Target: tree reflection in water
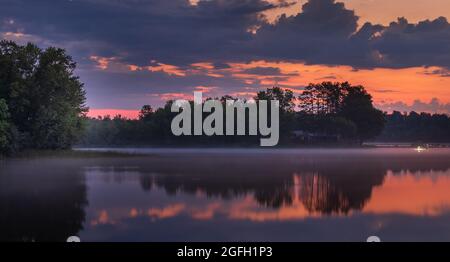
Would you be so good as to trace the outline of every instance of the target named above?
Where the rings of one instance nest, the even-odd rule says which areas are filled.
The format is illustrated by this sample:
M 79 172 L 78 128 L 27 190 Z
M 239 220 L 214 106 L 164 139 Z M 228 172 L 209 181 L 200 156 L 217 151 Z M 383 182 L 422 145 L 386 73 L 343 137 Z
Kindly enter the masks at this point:
M 140 182 L 143 190 L 150 190 L 154 187 L 163 188 L 167 194 L 174 195 L 178 193 L 196 194 L 201 191 L 209 198 L 231 199 L 252 194 L 255 200 L 262 206 L 272 208 L 278 208 L 292 205 L 294 201 L 299 200 L 310 213 L 318 213 L 322 215 L 341 214 L 345 215 L 352 211 L 362 210 L 371 197 L 373 188 L 382 185 L 388 171 L 400 172 L 405 170 L 412 172 L 439 170 L 446 171 L 449 167 L 448 161 L 443 157 L 424 157 L 420 159 L 409 155 L 400 155 L 392 158 L 381 155 L 350 155 L 346 157 L 334 157 L 330 155 L 321 155 L 303 156 L 299 158 L 283 155 L 274 155 L 269 158 L 254 156 L 238 156 L 216 157 L 212 156 L 194 160 L 189 157 L 179 160 L 176 164 L 166 165 L 162 164 L 168 159 L 161 159 L 158 165 L 150 170 L 141 170 Z
M 138 220 L 140 215 L 155 218 L 155 214 L 167 207 L 176 207 L 179 215 L 190 215 L 194 219 L 214 218 L 215 210 L 229 219 L 253 218 L 257 221 L 264 221 L 263 214 L 275 219 L 281 219 L 282 210 L 288 219 L 321 216 L 350 216 L 353 211 L 377 210 L 398 211 L 398 206 L 411 209 L 411 214 L 420 213 L 437 203 L 449 204 L 445 193 L 436 196 L 435 202 L 425 202 L 416 209 L 405 206 L 404 198 L 394 206 L 386 206 L 386 200 L 375 203 L 371 202 L 379 188 L 400 174 L 418 175 L 424 173 L 429 176 L 443 170 L 439 177 L 447 176 L 450 165 L 448 158 L 449 153 L 419 155 L 401 151 L 388 152 L 356 150 L 337 153 L 331 150 L 298 152 L 272 153 L 221 153 L 211 154 L 203 153 L 191 154 L 187 153 L 84 159 L 44 158 L 8 160 L 0 163 L 0 240 L 33 241 L 64 241 L 68 236 L 92 229 L 91 219 L 100 214 L 110 215 L 109 219 L 118 222 L 131 218 Z M 391 190 L 387 196 L 399 198 Z M 179 196 L 168 200 L 164 195 Z M 121 190 L 123 195 L 118 196 L 114 190 Z M 196 196 L 200 194 L 200 198 L 196 199 L 185 196 Z M 433 191 L 436 187 L 422 187 Z M 158 203 L 163 197 L 167 202 Z M 144 191 L 157 193 L 147 195 Z M 107 220 L 108 216 L 103 216 L 102 221 Z
M 83 171 L 80 167 L 80 163 L 69 162 L 60 160 L 43 159 L 27 161 L 10 161 L 1 166 L 0 185 L 0 241 L 25 241 L 29 242 L 54 241 L 65 241 L 68 236 L 75 235 L 81 230 L 85 219 L 85 209 L 87 205 L 85 180 Z

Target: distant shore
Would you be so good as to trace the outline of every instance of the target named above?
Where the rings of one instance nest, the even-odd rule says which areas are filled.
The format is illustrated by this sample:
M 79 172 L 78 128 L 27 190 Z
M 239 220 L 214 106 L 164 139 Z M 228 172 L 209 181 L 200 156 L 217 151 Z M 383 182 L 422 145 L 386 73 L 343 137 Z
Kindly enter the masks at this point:
M 4 156 L 0 158 L 6 159 L 11 158 L 24 158 L 47 157 L 78 158 L 93 158 L 130 157 L 142 155 L 147 155 L 158 154 L 155 152 L 162 151 L 173 150 L 176 152 L 182 152 L 186 153 L 193 152 L 200 152 L 204 150 L 208 152 L 221 151 L 223 150 L 231 152 L 235 150 L 243 151 L 262 152 L 273 150 L 274 151 L 295 150 L 337 150 L 380 149 L 384 148 L 391 149 L 406 149 L 410 148 L 414 149 L 419 147 L 424 149 L 443 148 L 450 148 L 450 143 L 436 143 L 422 144 L 412 142 L 406 143 L 369 142 L 362 145 L 349 146 L 339 145 L 293 146 L 264 147 L 252 146 L 164 146 L 154 146 L 142 145 L 138 146 L 132 145 L 122 145 L 118 146 L 114 145 L 108 146 L 78 146 L 65 150 L 28 150 L 9 156 Z
M 173 144 L 165 145 L 132 145 L 134 144 L 126 145 L 78 145 L 73 147 L 73 149 L 100 148 L 98 149 L 107 148 L 152 148 L 181 149 L 188 148 L 209 149 L 221 148 L 226 149 L 243 149 L 247 148 L 258 149 L 314 149 L 318 148 L 331 149 L 335 148 L 339 149 L 378 148 L 414 148 L 418 146 L 433 148 L 450 148 L 450 143 L 433 143 L 411 142 L 366 142 L 361 145 L 357 144 L 320 144 L 298 145 L 281 145 L 274 147 L 261 147 L 258 145 L 226 145 L 222 144 L 204 145 L 194 145 L 190 144 L 180 145 L 171 145 Z

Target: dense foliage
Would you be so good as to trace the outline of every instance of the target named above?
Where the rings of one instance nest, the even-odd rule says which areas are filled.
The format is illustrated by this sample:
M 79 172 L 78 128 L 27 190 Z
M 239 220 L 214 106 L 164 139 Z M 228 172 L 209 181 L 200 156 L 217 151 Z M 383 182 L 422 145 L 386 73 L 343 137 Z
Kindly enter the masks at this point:
M 382 131 L 384 127 L 385 121 L 384 113 L 373 106 L 372 97 L 362 86 L 353 86 L 346 82 L 342 83 L 337 83 L 325 82 L 320 84 L 311 84 L 305 88 L 305 90 L 299 98 L 299 105 L 302 113 L 311 119 L 309 124 L 304 123 L 303 126 L 316 132 L 324 132 L 336 134 L 340 136 L 355 139 L 361 142 L 378 136 Z
M 450 117 L 445 114 L 440 114 L 418 113 L 414 112 L 406 113 L 394 112 L 387 116 L 387 122 L 386 127 L 378 140 L 389 142 L 440 142 L 450 142 Z
M 73 73 L 76 65 L 63 49 L 51 47 L 43 50 L 32 44 L 21 46 L 9 41 L 0 41 L 0 102 L 0 140 L 1 152 L 5 152 L 31 148 L 36 149 L 58 149 L 69 148 L 83 132 L 83 121 L 84 115 L 87 110 L 85 106 L 85 94 L 82 83 Z
M 255 97 L 255 101 L 262 100 L 280 100 L 280 145 L 288 145 L 302 143 L 359 143 L 365 140 L 373 138 L 380 134 L 383 129 L 385 121 L 384 114 L 373 107 L 371 96 L 360 86 L 352 86 L 347 83 L 331 83 L 327 82 L 315 85 L 309 85 L 297 99 L 292 91 L 274 87 L 258 93 Z M 172 135 L 170 125 L 173 118 L 176 114 L 171 112 L 172 101 L 168 101 L 164 107 L 154 110 L 151 106 L 147 105 L 142 108 L 138 119 L 134 120 L 124 118 L 120 116 L 89 119 L 88 130 L 82 144 L 102 146 L 113 145 L 172 145 L 176 146 L 183 145 L 258 145 L 259 136 L 192 136 L 176 137 Z M 225 100 L 238 100 L 230 96 L 225 96 L 219 99 L 225 105 Z M 294 133 L 302 133 L 300 140 Z M 307 139 L 311 137 L 320 137 L 326 139 Z M 326 140 L 331 136 L 332 141 Z
M 7 105 L 4 99 L 0 99 L 0 152 L 6 151 L 7 147 L 8 147 L 9 137 L 9 114 Z

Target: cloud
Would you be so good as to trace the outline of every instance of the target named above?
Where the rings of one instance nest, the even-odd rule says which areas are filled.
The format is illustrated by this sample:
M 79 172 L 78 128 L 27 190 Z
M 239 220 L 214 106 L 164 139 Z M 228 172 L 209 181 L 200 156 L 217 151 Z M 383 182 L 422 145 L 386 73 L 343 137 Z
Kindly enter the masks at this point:
M 14 19 L 16 23 L 13 27 L 59 42 L 64 42 L 83 39 L 89 42 L 101 43 L 101 46 L 91 46 L 87 44 L 76 48 L 75 52 L 84 53 L 94 53 L 99 56 L 121 56 L 130 64 L 142 65 L 153 59 L 170 64 L 179 64 L 196 61 L 199 57 L 206 58 L 222 57 L 243 41 L 247 41 L 251 36 L 248 32 L 249 28 L 261 22 L 261 13 L 276 7 L 278 5 L 261 0 L 221 0 L 201 1 L 192 6 L 187 0 L 94 0 L 61 1 L 43 0 L 39 1 L 25 0 L 5 0 L 0 3 L 0 20 Z
M 273 76 L 285 76 L 298 75 L 296 74 L 290 74 L 282 73 L 280 68 L 274 67 L 255 67 L 251 68 L 245 69 L 240 73 L 254 75 Z
M 357 29 L 357 24 L 358 18 L 353 11 L 347 10 L 342 3 L 337 3 L 333 0 L 309 0 L 302 8 L 303 11 L 295 16 L 282 16 L 276 24 L 266 24 L 261 27 L 250 44 L 256 51 L 258 55 L 271 57 L 273 59 L 296 60 L 302 60 L 313 63 L 336 64 L 350 53 L 349 46 L 349 38 Z
M 372 38 L 369 42 L 371 48 L 381 54 L 383 58 L 379 65 L 381 66 L 394 67 L 429 66 L 440 66 L 450 68 L 450 25 L 445 17 L 440 17 L 434 20 L 428 20 L 420 22 L 416 24 L 409 23 L 405 18 L 399 18 L 397 22 L 393 22 L 387 27 L 377 29 L 373 29 L 380 34 Z
M 90 56 L 90 59 L 96 63 L 97 64 L 96 66 L 98 69 L 105 70 L 109 68 L 111 63 L 118 59 L 115 57 L 106 57 L 94 56 Z
M 276 24 L 263 25 L 256 34 L 251 45 L 257 48 L 258 55 L 278 59 L 291 60 L 296 59 L 312 64 L 348 65 L 358 68 L 373 68 L 377 67 L 394 68 L 401 68 L 423 66 L 433 66 L 450 67 L 450 25 L 445 17 L 440 17 L 434 20 L 427 20 L 414 24 L 410 23 L 404 18 L 400 18 L 388 26 L 376 25 L 367 22 L 358 30 L 358 16 L 353 11 L 346 9 L 343 4 L 332 0 L 310 0 L 303 7 L 303 11 L 296 15 L 288 17 L 282 16 Z
M 416 100 L 411 104 L 409 105 L 405 103 L 400 101 L 388 103 L 380 103 L 376 105 L 378 107 L 386 111 L 390 112 L 394 111 L 405 112 L 412 112 L 410 111 L 420 112 L 439 113 L 450 114 L 450 103 L 442 103 L 438 98 L 434 98 L 429 102 L 424 102 L 420 100 Z
M 358 17 L 356 13 L 335 0 L 309 0 L 302 7 L 301 12 L 293 16 L 281 16 L 276 23 L 269 23 L 264 15 L 266 11 L 277 10 L 293 3 L 286 1 L 242 0 L 219 0 L 197 1 L 194 6 L 189 0 L 91 0 L 61 1 L 3 0 L 0 4 L 1 31 L 11 34 L 27 34 L 70 46 L 77 57 L 88 57 L 93 55 L 105 57 L 122 57 L 127 63 L 139 66 L 143 66 L 153 59 L 162 63 L 180 66 L 206 60 L 219 64 L 225 59 L 232 61 L 250 61 L 256 59 L 291 60 L 304 61 L 309 64 L 348 65 L 358 68 L 432 66 L 450 67 L 450 25 L 444 17 L 412 24 L 403 18 L 387 26 L 367 24 L 358 29 Z
M 432 69 L 428 69 L 424 71 L 424 74 L 427 75 L 437 75 L 443 77 L 450 77 L 450 69 L 442 68 L 437 68 Z
M 249 93 L 276 84 L 298 88 L 304 87 L 306 81 L 337 80 L 349 80 L 350 73 L 342 74 L 342 66 L 359 70 L 372 90 L 378 90 L 379 95 L 389 92 L 384 86 L 392 87 L 405 86 L 409 79 L 401 79 L 401 83 L 384 83 L 365 69 L 425 67 L 423 78 L 437 76 L 448 77 L 450 68 L 450 25 L 444 17 L 413 24 L 402 18 L 387 25 L 376 25 L 368 23 L 358 27 L 358 15 L 337 0 L 309 0 L 296 11 L 291 16 L 284 15 L 275 20 L 268 20 L 266 14 L 290 7 L 293 1 L 279 0 L 204 0 L 197 1 L 181 0 L 86 0 L 61 1 L 46 0 L 0 0 L 0 34 L 2 38 L 23 42 L 32 41 L 43 47 L 53 45 L 66 48 L 78 63 L 78 72 L 88 90 L 88 104 L 100 108 L 132 108 L 148 103 L 149 94 L 155 94 L 154 99 L 165 94 L 191 93 L 197 86 L 216 87 L 213 93 Z M 289 68 L 302 68 L 306 70 L 314 70 L 310 65 L 319 66 L 328 65 L 326 72 L 300 72 Z M 267 62 L 255 65 L 255 61 Z

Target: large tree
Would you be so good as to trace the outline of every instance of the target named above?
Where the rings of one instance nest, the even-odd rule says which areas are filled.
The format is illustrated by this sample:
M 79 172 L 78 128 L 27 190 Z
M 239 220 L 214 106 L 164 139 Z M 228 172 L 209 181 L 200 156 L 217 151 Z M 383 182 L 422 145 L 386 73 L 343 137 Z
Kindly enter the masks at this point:
M 279 101 L 279 108 L 280 112 L 279 118 L 280 122 L 279 124 L 280 130 L 283 130 L 280 135 L 280 139 L 281 143 L 282 143 L 291 136 L 290 131 L 294 128 L 295 120 L 295 104 L 296 98 L 294 95 L 293 91 L 275 86 L 276 87 L 266 89 L 265 91 L 261 91 L 254 97 L 255 101 L 265 100 L 268 101 L 276 100 Z M 265 113 L 264 111 L 260 113 Z
M 63 49 L 51 47 L 44 50 L 32 44 L 21 46 L 9 41 L 0 41 L 0 98 L 6 101 L 9 111 L 11 124 L 18 133 L 15 143 L 19 144 L 22 148 L 53 149 L 69 148 L 82 133 L 84 116 L 87 111 L 85 104 L 85 92 L 82 84 L 74 74 L 76 65 Z
M 331 122 L 338 117 L 346 121 L 340 121 L 340 123 L 345 123 L 348 121 L 355 126 L 356 130 L 354 137 L 361 142 L 365 140 L 374 138 L 382 132 L 385 122 L 385 117 L 384 113 L 373 106 L 372 97 L 363 86 L 353 86 L 347 82 L 340 83 L 324 82 L 317 84 L 311 84 L 306 87 L 304 92 L 298 98 L 300 108 L 302 113 L 311 116 L 315 116 L 315 125 L 319 125 L 325 119 Z M 348 132 L 346 131 L 340 135 L 348 136 Z
M 342 107 L 340 113 L 341 115 L 355 124 L 357 128 L 357 135 L 360 142 L 365 140 L 374 138 L 381 134 L 385 125 L 385 113 L 373 107 L 372 96 L 361 86 L 352 86 L 347 89 L 347 93 L 342 103 Z
M 269 101 L 274 100 L 279 100 L 280 112 L 283 113 L 293 112 L 295 107 L 295 99 L 296 99 L 292 91 L 291 90 L 283 89 L 279 87 L 272 87 L 274 88 L 269 88 L 265 91 L 261 91 L 257 93 L 256 97 L 254 98 L 256 101 L 263 100 Z

